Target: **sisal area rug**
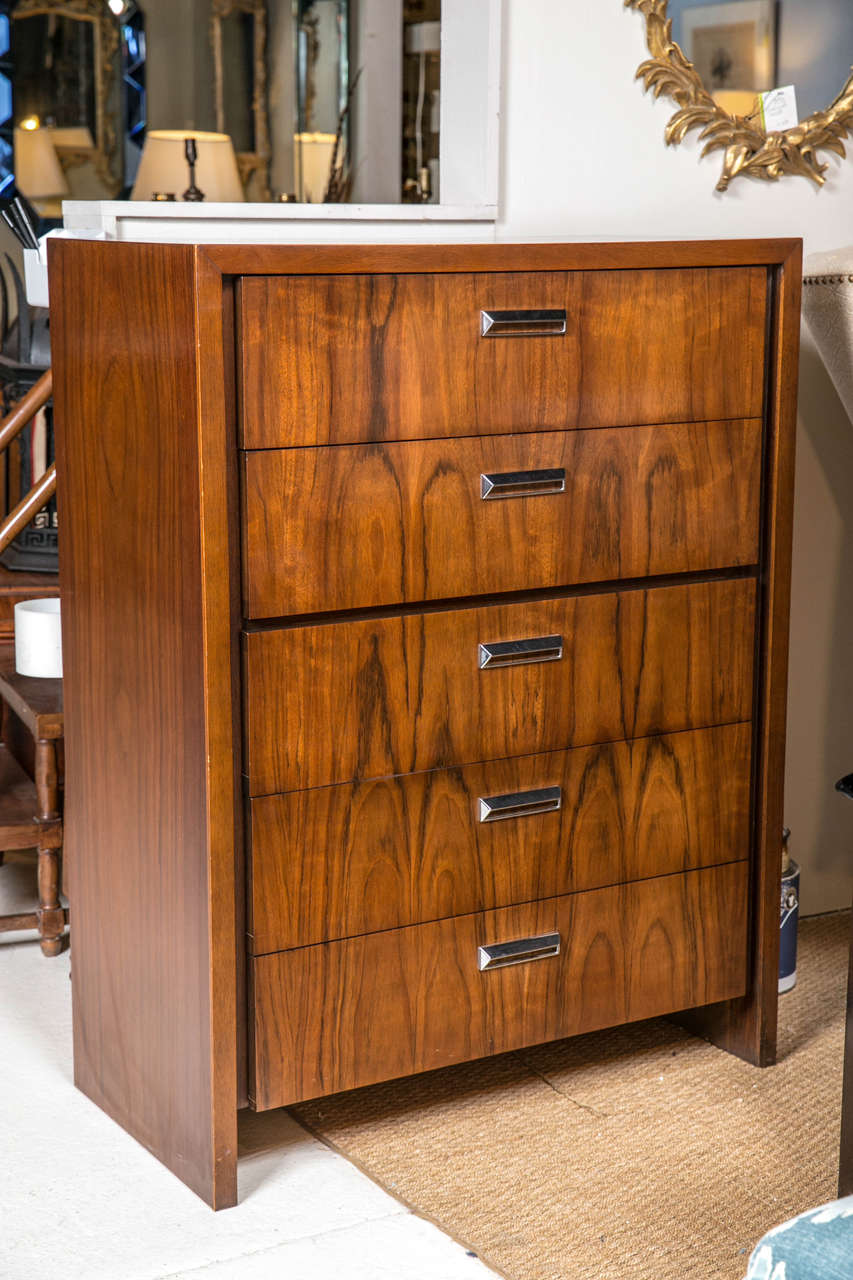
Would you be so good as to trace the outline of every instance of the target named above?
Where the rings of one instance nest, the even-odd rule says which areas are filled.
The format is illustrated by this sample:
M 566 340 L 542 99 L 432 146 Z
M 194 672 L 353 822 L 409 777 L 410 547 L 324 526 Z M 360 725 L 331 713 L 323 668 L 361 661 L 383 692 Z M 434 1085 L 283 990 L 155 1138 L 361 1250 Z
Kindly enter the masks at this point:
M 799 981 L 794 991 L 780 998 L 780 1063 L 762 1071 L 751 1067 L 660 1019 L 318 1100 L 294 1110 L 301 1122 L 421 1214 L 433 1220 L 512 1280 L 742 1280 L 751 1247 L 767 1228 L 798 1212 L 834 1197 L 836 1184 L 844 1010 L 850 925 L 848 912 L 801 922 Z

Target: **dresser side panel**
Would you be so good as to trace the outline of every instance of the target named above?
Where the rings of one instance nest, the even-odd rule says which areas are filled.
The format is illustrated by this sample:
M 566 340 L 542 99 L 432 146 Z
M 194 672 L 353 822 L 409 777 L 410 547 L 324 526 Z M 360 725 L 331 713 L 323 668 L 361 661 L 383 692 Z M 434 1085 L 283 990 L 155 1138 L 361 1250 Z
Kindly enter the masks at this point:
M 75 1079 L 80 1088 L 210 1204 L 220 1208 L 236 1200 L 233 940 L 229 975 L 214 969 L 213 940 L 220 926 L 233 931 L 233 884 L 210 864 L 211 793 L 223 745 L 206 704 L 209 650 L 216 651 L 203 572 L 214 552 L 208 541 L 222 525 L 216 490 L 202 497 L 205 442 L 200 442 L 199 307 L 195 289 L 195 252 L 191 247 L 60 242 L 52 248 L 50 262 L 59 493 L 62 515 L 62 588 L 67 760 L 66 846 L 69 853 L 74 947 L 73 984 Z
M 771 1065 L 776 1061 L 777 1034 L 781 835 L 784 819 L 784 780 L 794 476 L 802 268 L 802 243 L 795 240 L 784 260 L 770 270 L 761 525 L 761 551 L 757 618 L 753 828 L 753 851 L 750 892 L 751 973 L 746 997 L 711 1007 L 685 1019 L 687 1025 L 723 1048 L 758 1066 Z

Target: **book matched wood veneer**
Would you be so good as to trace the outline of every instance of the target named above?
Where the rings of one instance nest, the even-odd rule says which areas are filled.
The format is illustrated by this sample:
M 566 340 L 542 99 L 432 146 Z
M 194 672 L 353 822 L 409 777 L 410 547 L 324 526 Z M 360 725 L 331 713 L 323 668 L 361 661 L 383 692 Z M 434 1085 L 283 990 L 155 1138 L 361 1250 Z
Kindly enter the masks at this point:
M 540 588 L 724 568 L 755 563 L 758 557 L 761 430 L 760 419 L 730 421 L 401 443 L 253 451 L 244 454 L 245 482 L 244 612 L 249 619 Z M 529 472 L 563 472 L 549 480 L 524 479 Z M 501 498 L 501 483 L 513 488 L 513 498 Z
M 766 268 L 673 270 L 404 273 L 245 278 L 240 287 L 240 368 L 242 387 L 242 445 L 248 449 L 378 440 L 420 439 L 539 430 L 753 417 L 762 414 L 767 294 Z M 564 337 L 481 338 L 481 311 L 565 309 L 567 330 Z
M 747 983 L 746 946 L 747 863 L 734 864 L 578 893 L 477 915 L 466 916 L 263 956 L 250 961 L 254 994 L 254 1100 L 257 1108 L 268 1108 L 553 1039 L 742 995 Z M 482 971 L 478 966 L 478 948 L 520 937 L 543 938 L 557 933 L 562 949 L 545 959 Z
M 311 625 L 254 632 L 245 637 L 245 761 L 251 795 L 426 769 L 748 719 L 752 714 L 755 582 L 749 577 L 681 585 Z M 559 643 L 562 656 L 514 665 L 480 668 L 480 645 L 541 638 Z
M 756 1064 L 773 1061 L 800 247 L 794 240 L 621 245 L 192 246 L 64 241 L 49 246 L 65 645 L 66 821 L 74 945 L 75 1079 L 80 1087 L 217 1209 L 236 1202 L 236 1117 L 239 1106 L 268 1107 L 652 1014 L 689 1015 L 704 1034 Z
M 751 726 L 748 722 L 471 765 L 258 797 L 251 801 L 251 885 L 248 926 L 252 953 L 259 954 L 630 881 L 748 858 Z M 519 797 L 513 818 L 483 803 L 505 796 Z

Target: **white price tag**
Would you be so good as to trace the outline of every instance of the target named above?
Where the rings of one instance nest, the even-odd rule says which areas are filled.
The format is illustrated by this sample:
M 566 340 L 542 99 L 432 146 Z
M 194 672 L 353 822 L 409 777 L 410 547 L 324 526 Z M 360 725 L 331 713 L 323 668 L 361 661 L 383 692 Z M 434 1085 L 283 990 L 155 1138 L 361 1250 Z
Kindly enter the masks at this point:
M 795 85 L 789 85 L 758 94 L 762 126 L 766 132 L 787 130 L 796 127 L 799 122 L 797 107 Z

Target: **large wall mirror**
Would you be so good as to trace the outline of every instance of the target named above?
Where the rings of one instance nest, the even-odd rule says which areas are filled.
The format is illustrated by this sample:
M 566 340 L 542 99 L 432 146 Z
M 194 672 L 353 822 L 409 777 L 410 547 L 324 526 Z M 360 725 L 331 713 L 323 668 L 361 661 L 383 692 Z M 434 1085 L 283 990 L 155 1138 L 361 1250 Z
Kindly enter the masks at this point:
M 10 43 L 16 162 L 22 180 L 38 198 L 63 195 L 69 188 L 61 170 L 83 162 L 90 168 L 92 188 L 115 194 L 122 185 L 125 165 L 124 144 L 127 122 L 123 117 L 121 26 L 105 0 L 18 0 L 11 10 Z M 130 34 L 136 5 L 128 5 L 125 27 Z M 57 153 L 52 165 L 48 143 Z
M 690 0 L 625 0 L 626 6 L 644 15 L 650 58 L 639 67 L 638 76 L 655 95 L 668 94 L 679 107 L 666 129 L 666 142 L 679 143 L 692 129 L 699 129 L 705 153 L 722 152 L 723 167 L 717 190 L 725 191 L 735 177 L 747 176 L 771 181 L 787 175 L 801 175 L 822 186 L 830 168 L 822 151 L 845 155 L 844 139 L 853 129 L 853 0 Z
M 501 0 L 138 0 L 17 0 L 11 11 L 12 82 L 18 186 L 47 211 L 62 198 L 205 199 L 375 204 L 488 204 L 493 197 L 497 109 L 497 24 Z M 56 152 L 54 167 L 37 179 L 28 158 L 50 141 Z M 186 139 L 192 138 L 195 168 L 190 175 Z

